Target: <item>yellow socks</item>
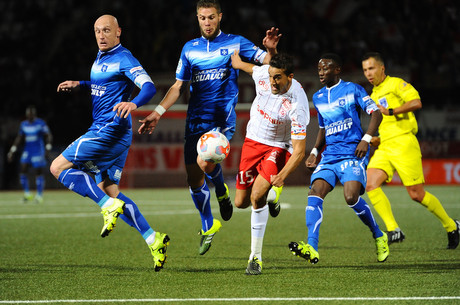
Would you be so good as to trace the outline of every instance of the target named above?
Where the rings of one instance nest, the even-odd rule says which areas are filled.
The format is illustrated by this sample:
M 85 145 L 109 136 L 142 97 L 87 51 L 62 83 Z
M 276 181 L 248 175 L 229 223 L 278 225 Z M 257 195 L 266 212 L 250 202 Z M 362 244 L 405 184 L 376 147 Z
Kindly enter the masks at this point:
M 433 195 L 426 191 L 423 199 L 421 203 L 424 206 L 433 214 L 440 220 L 443 226 L 446 230 L 448 232 L 452 232 L 450 231 L 456 230 L 456 224 L 454 220 L 448 216 L 442 205 L 438 199 Z
M 393 215 L 390 203 L 387 197 L 381 188 L 382 187 L 380 187 L 366 193 L 368 196 L 375 209 L 384 222 L 386 227 L 387 231 L 393 231 L 399 227 Z

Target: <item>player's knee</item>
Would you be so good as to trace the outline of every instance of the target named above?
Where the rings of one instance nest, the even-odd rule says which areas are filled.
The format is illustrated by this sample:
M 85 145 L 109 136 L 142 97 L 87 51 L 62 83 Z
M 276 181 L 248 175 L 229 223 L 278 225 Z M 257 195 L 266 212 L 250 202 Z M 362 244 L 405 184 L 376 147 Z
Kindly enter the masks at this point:
M 61 172 L 62 172 L 57 165 L 55 160 L 51 163 L 50 167 L 50 171 L 53 176 L 57 179 L 58 179 Z
M 421 203 L 425 195 L 425 193 L 423 192 L 413 191 L 409 191 L 409 195 L 411 198 L 413 200 L 419 203 Z
M 355 202 L 356 204 L 359 198 L 359 195 L 357 194 L 344 194 L 344 197 L 347 204 L 350 205 L 350 206 L 355 204 Z

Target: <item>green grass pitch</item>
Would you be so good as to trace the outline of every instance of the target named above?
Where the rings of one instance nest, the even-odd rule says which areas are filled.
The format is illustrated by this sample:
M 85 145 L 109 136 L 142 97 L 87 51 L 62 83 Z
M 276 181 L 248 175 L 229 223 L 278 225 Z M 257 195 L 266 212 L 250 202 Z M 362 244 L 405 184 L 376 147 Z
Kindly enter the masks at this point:
M 319 246 L 320 262 L 314 266 L 292 255 L 287 246 L 290 241 L 306 240 L 305 210 L 308 187 L 285 187 L 281 198 L 282 210 L 278 217 L 269 219 L 264 241 L 262 276 L 246 276 L 244 272 L 250 252 L 250 209 L 234 211 L 234 215 L 215 236 L 210 251 L 202 257 L 198 253 L 200 219 L 187 189 L 160 189 L 124 190 L 138 205 L 154 230 L 168 233 L 171 239 L 165 269 L 154 273 L 150 252 L 139 233 L 119 219 L 114 232 L 104 239 L 99 236 L 102 225 L 102 218 L 99 207 L 89 199 L 66 190 L 46 191 L 44 204 L 20 203 L 22 192 L 0 192 L 0 304 L 18 302 L 33 303 L 39 301 L 61 303 L 73 303 L 84 300 L 88 303 L 107 304 L 115 303 L 216 304 L 248 303 L 255 304 L 317 304 L 460 304 L 460 248 L 446 251 L 447 235 L 440 222 L 424 208 L 410 199 L 404 187 L 388 186 L 383 188 L 393 204 L 393 211 L 406 236 L 404 243 L 390 245 L 390 256 L 384 264 L 376 262 L 375 245 L 371 233 L 344 201 L 342 188 L 338 187 L 325 199 Z M 456 186 L 427 186 L 426 189 L 437 196 L 452 217 L 460 219 L 460 188 Z M 212 202 L 214 216 L 220 219 L 217 202 L 213 193 Z M 379 225 L 384 229 L 383 223 L 373 210 Z

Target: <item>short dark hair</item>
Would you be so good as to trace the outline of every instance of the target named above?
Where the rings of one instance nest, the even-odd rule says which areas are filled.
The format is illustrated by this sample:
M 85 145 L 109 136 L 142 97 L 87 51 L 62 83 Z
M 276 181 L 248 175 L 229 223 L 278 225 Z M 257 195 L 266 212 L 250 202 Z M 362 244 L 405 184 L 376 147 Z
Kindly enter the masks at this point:
M 362 61 L 368 60 L 369 58 L 373 58 L 378 62 L 383 65 L 384 65 L 384 61 L 382 55 L 380 53 L 376 52 L 368 52 L 362 57 Z
M 218 0 L 199 0 L 196 7 L 197 11 L 201 8 L 214 8 L 216 9 L 218 14 L 222 13 L 221 12 L 221 8 L 220 4 Z
M 270 60 L 269 65 L 275 68 L 282 69 L 283 69 L 286 75 L 290 75 L 294 70 L 294 64 L 293 57 L 287 54 L 283 53 L 276 53 Z
M 334 53 L 325 53 L 320 57 L 320 61 L 322 59 L 328 59 L 333 61 L 338 67 L 342 67 L 343 63 L 341 57 L 338 55 Z

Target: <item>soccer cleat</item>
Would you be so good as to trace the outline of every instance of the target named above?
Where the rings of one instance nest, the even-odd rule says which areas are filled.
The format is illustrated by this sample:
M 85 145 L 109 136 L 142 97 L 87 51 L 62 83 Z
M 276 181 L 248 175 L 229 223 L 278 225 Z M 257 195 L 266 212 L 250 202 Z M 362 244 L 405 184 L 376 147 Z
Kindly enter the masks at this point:
M 280 187 L 272 186 L 267 196 L 267 201 L 269 208 L 269 212 L 272 217 L 276 217 L 279 215 L 281 207 L 280 204 L 279 200 L 283 187 L 283 186 Z
M 307 244 L 306 244 L 302 241 L 298 242 L 300 243 L 294 242 L 289 243 L 289 248 L 292 254 L 299 257 L 303 258 L 310 262 L 311 264 L 315 264 L 318 263 L 319 259 L 319 254 L 311 245 Z
M 24 196 L 22 200 L 23 203 L 27 203 L 28 201 L 32 201 L 34 198 L 32 194 L 24 194 Z
M 37 194 L 35 197 L 34 202 L 35 200 L 35 203 L 39 204 L 43 203 L 44 200 L 42 196 Z
M 219 204 L 221 217 L 224 221 L 228 221 L 232 216 L 233 210 L 233 205 L 232 205 L 227 185 L 224 182 L 224 185 L 226 189 L 226 193 L 223 195 L 217 198 Z
M 253 257 L 253 259 L 248 261 L 248 265 L 246 269 L 246 275 L 260 275 L 262 270 L 262 261 L 260 261 L 257 257 Z
M 149 246 L 153 259 L 155 271 L 156 272 L 160 271 L 163 267 L 166 261 L 167 256 L 166 253 L 167 247 L 169 244 L 170 239 L 168 235 L 164 233 L 155 232 L 155 240 L 153 244 Z
M 448 238 L 448 242 L 447 249 L 455 249 L 457 248 L 459 244 L 460 230 L 460 221 L 456 220 L 455 221 L 456 225 L 456 229 L 454 231 L 450 232 L 447 233 Z
M 396 229 L 392 231 L 386 232 L 388 237 L 388 243 L 389 245 L 393 243 L 399 243 L 404 241 L 405 237 L 404 233 L 398 228 L 396 228 Z
M 222 225 L 220 221 L 214 218 L 212 227 L 208 230 L 209 231 L 203 232 L 201 229 L 199 234 L 201 234 L 202 235 L 200 243 L 199 252 L 200 255 L 204 255 L 209 249 L 211 247 L 211 243 L 214 235 L 218 232 Z
M 386 233 L 384 232 L 383 231 L 383 236 L 375 239 L 376 248 L 377 252 L 377 258 L 378 262 L 385 262 L 389 255 L 388 237 Z
M 104 221 L 104 225 L 101 231 L 101 237 L 105 237 L 109 235 L 110 232 L 112 232 L 114 227 L 115 227 L 118 216 L 123 213 L 125 205 L 125 204 L 122 200 L 115 198 L 113 203 L 111 206 L 102 209 L 101 214 L 103 215 Z

